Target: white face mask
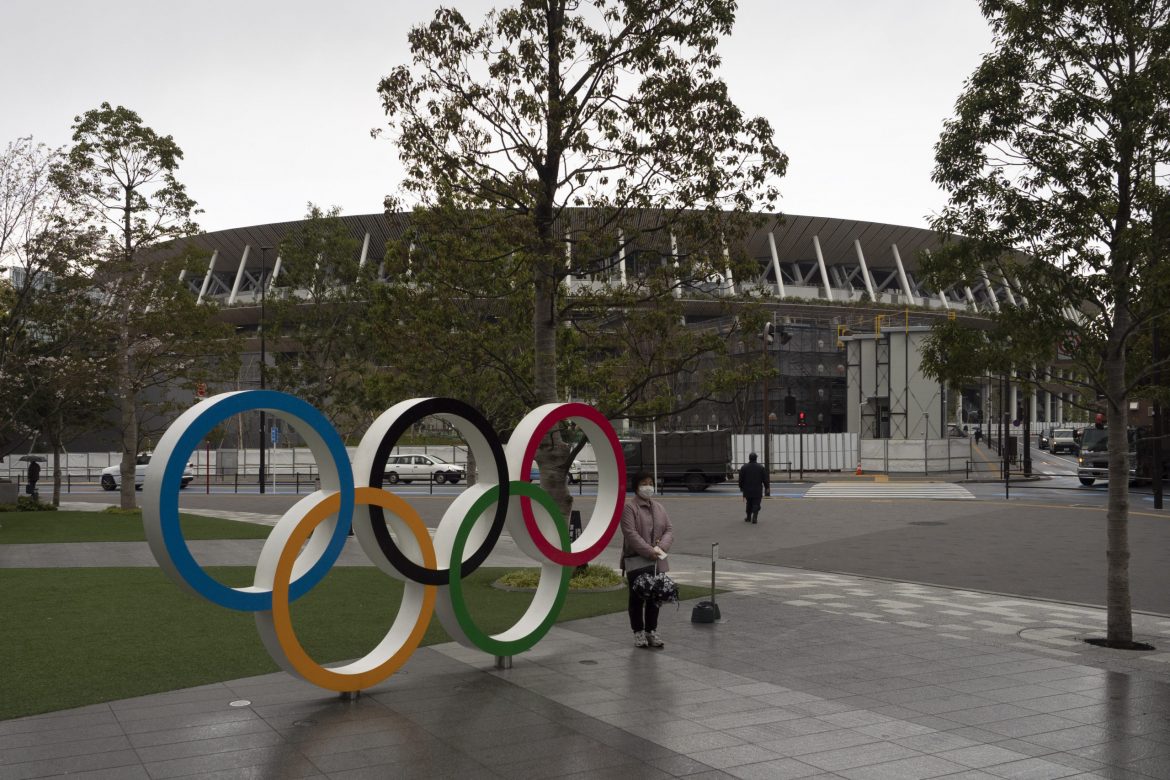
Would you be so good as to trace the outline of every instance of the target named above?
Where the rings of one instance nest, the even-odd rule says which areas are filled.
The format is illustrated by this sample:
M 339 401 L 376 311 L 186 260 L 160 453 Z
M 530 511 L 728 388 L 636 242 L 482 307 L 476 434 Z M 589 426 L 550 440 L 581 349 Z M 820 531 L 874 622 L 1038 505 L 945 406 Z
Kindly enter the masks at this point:
M 654 494 L 654 487 L 650 485 L 643 485 L 638 487 L 637 494 L 642 498 L 648 500 L 652 498 Z

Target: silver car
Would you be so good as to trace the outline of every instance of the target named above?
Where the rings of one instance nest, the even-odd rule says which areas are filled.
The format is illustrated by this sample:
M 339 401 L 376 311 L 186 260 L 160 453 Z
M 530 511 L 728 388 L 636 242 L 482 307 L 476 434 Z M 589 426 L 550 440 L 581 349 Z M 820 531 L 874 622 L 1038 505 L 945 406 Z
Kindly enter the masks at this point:
M 392 455 L 387 459 L 383 477 L 385 482 L 395 484 L 400 482 L 407 483 L 414 481 L 433 481 L 438 484 L 447 482 L 456 483 L 465 478 L 465 468 L 456 464 L 449 463 L 436 456 L 425 454 Z

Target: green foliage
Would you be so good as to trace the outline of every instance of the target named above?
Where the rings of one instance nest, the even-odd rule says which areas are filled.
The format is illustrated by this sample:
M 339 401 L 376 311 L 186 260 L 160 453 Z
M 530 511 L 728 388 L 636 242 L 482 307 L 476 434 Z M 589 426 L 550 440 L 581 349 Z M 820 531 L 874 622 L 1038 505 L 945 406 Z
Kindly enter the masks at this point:
M 50 503 L 46 503 L 40 502 L 30 496 L 22 495 L 17 498 L 16 504 L 0 504 L 0 512 L 10 513 L 17 512 L 30 512 L 34 513 L 45 512 L 53 512 L 57 511 L 57 507 Z M 5 523 L 10 525 L 15 522 L 20 522 L 9 517 L 5 519 Z M 5 541 L 6 534 L 0 531 L 0 541 Z
M 741 281 L 759 274 L 753 260 L 735 254 L 739 237 L 756 223 L 752 212 L 773 208 L 788 158 L 775 146 L 767 120 L 743 116 L 718 75 L 717 43 L 733 28 L 735 4 L 732 0 L 699 3 L 677 0 L 648 4 L 631 0 L 556 1 L 544 5 L 521 3 L 491 12 L 477 28 L 447 7 L 410 32 L 412 63 L 395 68 L 378 86 L 405 174 L 400 196 L 386 199 L 388 212 L 414 203 L 408 233 L 387 248 L 387 270 L 392 278 L 411 282 L 388 290 L 373 318 L 390 353 L 379 392 L 418 388 L 464 397 L 483 407 L 498 426 L 509 427 L 531 406 L 573 396 L 594 400 L 609 417 L 656 417 L 685 408 L 729 386 L 734 367 L 720 338 L 684 329 L 677 295 L 708 297 L 726 315 L 737 307 L 709 291 L 728 270 Z M 571 451 L 557 431 L 537 452 L 544 486 L 567 508 L 562 478 Z M 721 388 L 688 381 L 706 361 L 716 363 Z M 628 258 L 626 279 L 617 279 L 621 256 Z
M 618 573 L 608 566 L 590 564 L 583 570 L 575 570 L 570 580 L 569 587 L 573 590 L 591 590 L 612 588 L 622 585 L 624 581 Z M 536 588 L 539 583 L 540 575 L 540 568 L 527 568 L 512 571 L 505 574 L 497 580 L 497 584 L 512 588 Z
M 990 274 L 1012 289 L 1016 303 L 988 316 L 988 330 L 974 334 L 948 324 L 936 330 L 925 358 L 928 372 L 949 380 L 1016 369 L 1034 384 L 1044 385 L 1032 371 L 1055 361 L 1072 364 L 1074 374 L 1059 384 L 1079 386 L 1089 399 L 1104 398 L 1109 429 L 1108 630 L 1110 641 L 1124 644 L 1132 640 L 1128 570 L 1126 417 L 1130 397 L 1152 383 L 1169 361 L 1131 353 L 1143 346 L 1138 334 L 1165 327 L 1168 318 L 1170 214 L 1164 167 L 1170 160 L 1170 0 L 983 0 L 982 7 L 994 32 L 993 47 L 967 83 L 937 145 L 934 179 L 949 195 L 948 205 L 934 221 L 935 229 L 960 236 L 922 264 L 929 283 L 939 287 L 975 283 Z
M 55 185 L 103 236 L 93 259 L 88 294 L 100 309 L 90 332 L 113 364 L 107 380 L 119 410 L 123 470 L 132 470 L 134 456 L 157 423 L 152 417 L 168 408 L 148 406 L 147 399 L 157 395 L 153 391 L 181 381 L 195 382 L 216 363 L 231 365 L 238 357 L 239 345 L 229 325 L 216 321 L 213 306 L 197 304 L 180 278 L 180 270 L 191 270 L 199 256 L 180 243 L 172 243 L 170 252 L 153 255 L 144 263 L 144 253 L 163 243 L 195 232 L 196 205 L 176 176 L 182 152 L 171 136 L 163 136 L 143 124 L 138 114 L 123 107 L 106 103 L 75 118 L 71 148 L 52 174 Z M 134 505 L 133 481 L 123 479 L 122 502 L 126 508 Z
M 367 380 L 373 368 L 368 306 L 378 271 L 377 264 L 360 264 L 360 242 L 339 218 L 337 207 L 326 212 L 311 203 L 305 223 L 286 236 L 280 245 L 281 271 L 271 295 L 267 299 L 267 326 L 275 337 L 270 343 L 275 361 L 268 374 L 271 386 L 299 396 L 326 413 L 333 424 L 347 439 L 364 429 L 367 418 Z
M 931 284 L 942 287 L 980 283 L 985 271 L 1012 289 L 1017 304 L 988 315 L 989 330 L 976 336 L 950 325 L 939 328 L 928 366 L 935 376 L 950 378 L 1067 360 L 1073 363 L 1089 397 L 1104 394 L 1117 409 L 1134 389 L 1148 382 L 1157 368 L 1148 360 L 1124 362 L 1138 334 L 1167 318 L 1170 266 L 1165 262 L 1167 226 L 1155 227 L 1168 211 L 1166 187 L 1152 180 L 1153 165 L 1170 161 L 1170 24 L 1170 5 L 1164 0 L 1133 0 L 1126 2 L 1014 2 L 987 0 L 982 5 L 995 33 L 994 48 L 969 80 L 936 146 L 935 180 L 950 194 L 948 206 L 934 221 L 935 229 L 963 236 L 922 261 Z M 1112 366 L 1120 373 L 1115 387 L 1106 379 Z

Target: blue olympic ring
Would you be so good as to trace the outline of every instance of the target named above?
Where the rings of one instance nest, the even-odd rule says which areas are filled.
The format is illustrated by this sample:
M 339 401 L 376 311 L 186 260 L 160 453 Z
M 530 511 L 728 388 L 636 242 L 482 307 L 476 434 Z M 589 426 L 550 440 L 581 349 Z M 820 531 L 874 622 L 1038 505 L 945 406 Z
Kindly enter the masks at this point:
M 295 600 L 309 591 L 326 575 L 342 552 L 351 525 L 354 508 L 354 478 L 346 449 L 339 435 L 323 414 L 302 399 L 280 392 L 268 390 L 246 390 L 222 395 L 202 404 L 195 405 L 186 413 L 192 416 L 182 425 L 172 425 L 159 443 L 159 449 L 170 450 L 160 482 L 156 483 L 148 472 L 144 493 L 157 489 L 158 496 L 145 496 L 144 506 L 158 508 L 161 539 L 151 538 L 152 548 L 160 541 L 182 584 L 194 593 L 218 605 L 235 610 L 256 612 L 272 610 L 272 592 L 265 590 L 231 588 L 222 584 L 207 574 L 193 558 L 181 531 L 178 502 L 182 474 L 190 454 L 217 424 L 239 413 L 261 410 L 273 412 L 310 429 L 298 431 L 304 436 L 313 433 L 320 437 L 333 460 L 339 480 L 340 505 L 335 526 L 325 549 L 318 560 L 290 584 L 289 599 Z M 181 432 L 176 441 L 168 441 L 173 431 Z M 147 523 L 148 537 L 152 524 Z

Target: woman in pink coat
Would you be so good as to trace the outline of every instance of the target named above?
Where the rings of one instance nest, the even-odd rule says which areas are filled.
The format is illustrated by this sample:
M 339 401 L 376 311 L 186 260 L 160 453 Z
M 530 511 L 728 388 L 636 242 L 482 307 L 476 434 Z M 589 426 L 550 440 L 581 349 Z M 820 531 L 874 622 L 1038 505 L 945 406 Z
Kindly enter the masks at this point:
M 654 499 L 654 480 L 651 474 L 640 471 L 635 480 L 635 495 L 627 498 L 621 521 L 623 544 L 621 567 L 630 586 L 639 574 L 654 570 L 645 566 L 639 567 L 638 555 L 644 559 L 657 560 L 657 572 L 669 571 L 669 563 L 665 556 L 673 542 L 672 525 L 664 507 Z M 658 604 L 637 597 L 631 586 L 629 601 L 629 617 L 636 647 L 663 648 L 664 643 L 657 633 L 659 610 Z

